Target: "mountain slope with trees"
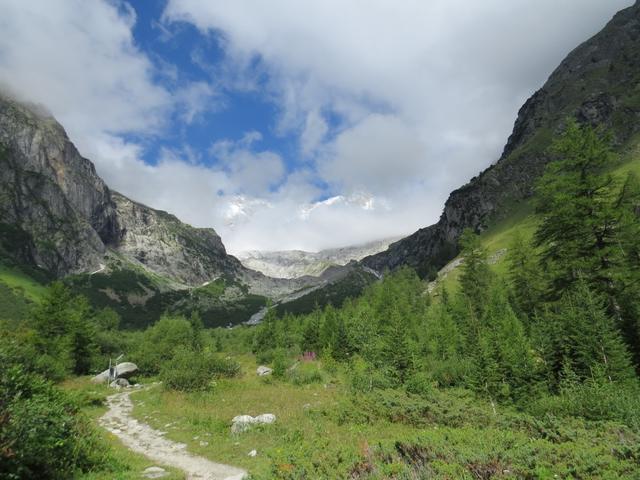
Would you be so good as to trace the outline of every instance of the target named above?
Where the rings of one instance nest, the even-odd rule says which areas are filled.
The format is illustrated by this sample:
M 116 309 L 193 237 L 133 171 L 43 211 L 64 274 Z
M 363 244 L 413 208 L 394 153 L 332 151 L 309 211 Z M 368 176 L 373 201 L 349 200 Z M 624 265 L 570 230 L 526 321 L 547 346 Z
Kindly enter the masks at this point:
M 579 123 L 603 127 L 612 132 L 615 151 L 622 152 L 629 147 L 640 130 L 640 1 L 616 14 L 603 30 L 571 52 L 551 75 L 547 81 L 521 108 L 512 133 L 499 160 L 465 185 L 451 194 L 437 224 L 424 228 L 390 246 L 388 250 L 364 259 L 361 263 L 380 272 L 406 265 L 416 269 L 421 276 L 432 276 L 458 253 L 458 239 L 466 227 L 481 232 L 510 215 L 517 203 L 533 196 L 535 182 L 542 174 L 550 158 L 546 152 L 554 136 L 562 130 L 567 118 L 576 118 Z

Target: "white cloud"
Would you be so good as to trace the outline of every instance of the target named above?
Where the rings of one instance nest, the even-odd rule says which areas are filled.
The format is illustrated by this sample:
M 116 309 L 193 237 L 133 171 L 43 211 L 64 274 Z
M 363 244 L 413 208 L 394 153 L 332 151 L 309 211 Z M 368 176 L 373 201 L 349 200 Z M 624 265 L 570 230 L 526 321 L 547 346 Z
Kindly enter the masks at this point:
M 518 107 L 572 48 L 598 30 L 615 11 L 630 4 L 632 0 L 518 0 L 348 1 L 328 0 L 303 2 L 288 0 L 230 2 L 222 0 L 169 0 L 162 22 L 154 26 L 163 41 L 172 41 L 176 21 L 191 22 L 204 32 L 216 32 L 228 57 L 211 68 L 216 82 L 185 82 L 175 66 L 161 58 L 150 58 L 137 47 L 132 34 L 136 14 L 127 4 L 116 0 L 0 0 L 0 81 L 25 99 L 46 105 L 63 124 L 82 153 L 93 160 L 106 181 L 116 189 L 154 207 L 164 209 L 197 226 L 214 226 L 230 250 L 302 248 L 313 250 L 410 232 L 435 220 L 448 193 L 495 159 L 509 134 Z M 187 145 L 172 150 L 164 149 L 153 166 L 141 161 L 143 150 L 165 132 L 173 118 L 187 124 L 197 121 L 205 111 L 226 107 L 219 88 L 234 88 L 263 95 L 280 109 L 274 131 L 297 134 L 301 159 L 295 170 L 287 173 L 281 153 L 260 148 L 261 132 L 248 132 L 241 140 L 217 142 L 209 152 L 195 151 Z M 196 52 L 184 52 L 207 70 L 206 41 Z M 220 163 L 206 168 L 204 160 L 212 154 Z M 343 118 L 336 128 L 335 117 Z
M 303 199 L 310 215 L 301 223 L 287 224 L 286 231 L 303 245 L 319 245 L 323 242 L 306 236 L 307 231 L 339 244 L 359 240 L 363 230 L 370 238 L 426 225 L 436 220 L 448 193 L 497 159 L 511 129 L 519 106 L 540 85 L 568 52 L 600 29 L 616 11 L 631 4 L 631 0 L 540 0 L 490 0 L 479 2 L 466 0 L 402 1 L 374 0 L 366 2 L 331 0 L 304 2 L 290 0 L 228 2 L 221 0 L 169 0 L 164 15 L 165 22 L 190 22 L 204 33 L 223 37 L 228 71 L 235 72 L 230 81 L 251 77 L 256 64 L 269 75 L 265 93 L 280 107 L 279 130 L 299 134 L 302 155 L 315 161 L 314 167 L 340 200 L 364 192 L 389 209 L 364 209 L 360 204 L 344 201 L 314 204 L 310 197 Z M 272 203 L 270 233 L 278 239 L 283 212 L 295 207 L 280 199 Z M 343 119 L 337 130 L 331 131 L 326 114 L 340 115 Z M 257 211 L 249 228 L 257 228 L 269 214 Z M 246 76 L 237 74 L 245 68 Z

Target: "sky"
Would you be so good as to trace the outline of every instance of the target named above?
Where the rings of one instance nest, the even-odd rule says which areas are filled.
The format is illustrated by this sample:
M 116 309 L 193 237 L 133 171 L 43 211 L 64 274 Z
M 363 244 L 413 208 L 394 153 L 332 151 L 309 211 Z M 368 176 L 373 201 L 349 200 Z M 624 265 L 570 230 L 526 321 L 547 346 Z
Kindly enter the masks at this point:
M 44 105 L 60 121 L 81 153 L 95 163 L 98 172 L 111 188 L 152 207 L 168 211 L 194 226 L 215 228 L 229 251 L 300 249 L 314 251 L 410 233 L 437 221 L 448 194 L 498 159 L 520 107 L 571 50 L 601 29 L 616 11 L 632 4 L 633 0 L 401 0 L 129 0 L 0 0 L 0 87 L 20 98 Z

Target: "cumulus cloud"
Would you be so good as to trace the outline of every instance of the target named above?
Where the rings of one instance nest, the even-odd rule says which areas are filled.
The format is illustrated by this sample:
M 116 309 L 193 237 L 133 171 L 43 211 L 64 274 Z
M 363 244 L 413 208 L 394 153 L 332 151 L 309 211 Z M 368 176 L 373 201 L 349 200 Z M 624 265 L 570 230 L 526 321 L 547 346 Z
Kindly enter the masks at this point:
M 211 68 L 206 41 L 188 56 L 216 78 L 186 82 L 177 67 L 161 58 L 151 58 L 138 47 L 131 31 L 137 20 L 134 8 L 118 0 L 51 0 L 47 2 L 0 0 L 0 80 L 19 96 L 46 105 L 63 124 L 83 153 L 94 161 L 105 180 L 116 189 L 154 207 L 170 211 L 194 225 L 216 227 L 231 252 L 245 249 L 324 248 L 406 233 L 436 221 L 447 194 L 497 158 L 522 102 L 540 85 L 569 50 L 600 29 L 616 10 L 631 4 L 631 0 L 541 0 L 537 2 L 518 0 L 349 1 L 328 0 L 307 2 L 288 0 L 229 2 L 221 0 L 169 0 L 162 19 L 153 25 L 162 41 L 171 42 L 182 21 L 192 24 L 222 47 L 226 57 Z M 261 132 L 249 132 L 239 140 L 217 140 L 207 152 L 187 146 L 162 150 L 152 166 L 142 161 L 144 151 L 177 120 L 186 128 L 211 110 L 231 108 L 220 89 L 253 91 L 278 107 L 273 131 L 298 138 L 296 157 L 285 162 L 282 152 L 261 148 Z
M 600 29 L 616 11 L 631 4 L 631 0 L 579 0 L 530 2 L 526 0 L 472 2 L 468 0 L 342 2 L 338 0 L 303 2 L 288 0 L 234 2 L 186 0 L 169 0 L 164 15 L 165 22 L 191 22 L 205 34 L 224 37 L 228 69 L 236 72 L 249 65 L 245 76 L 250 78 L 256 64 L 269 75 L 266 91 L 280 107 L 279 129 L 299 134 L 302 157 L 312 157 L 319 176 L 341 200 L 355 194 L 370 195 L 389 209 L 384 212 L 364 209 L 356 202 L 317 203 L 303 226 L 321 234 L 343 221 L 337 241 L 355 240 L 364 228 L 378 235 L 391 224 L 397 231 L 434 222 L 448 193 L 497 159 L 506 140 L 520 105 L 539 86 L 569 51 Z M 340 117 L 341 121 L 331 132 L 327 114 Z

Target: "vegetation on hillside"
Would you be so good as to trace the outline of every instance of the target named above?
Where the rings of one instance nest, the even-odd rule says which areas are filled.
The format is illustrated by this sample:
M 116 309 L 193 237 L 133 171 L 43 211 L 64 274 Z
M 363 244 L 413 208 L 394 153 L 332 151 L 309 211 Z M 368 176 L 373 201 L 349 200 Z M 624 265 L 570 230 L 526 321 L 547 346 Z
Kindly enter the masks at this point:
M 305 315 L 271 308 L 260 326 L 208 330 L 197 311 L 169 312 L 144 331 L 123 331 L 117 310 L 97 309 L 63 283 L 54 283 L 35 301 L 20 295 L 19 287 L 0 289 L 1 298 L 26 298 L 0 311 L 0 470 L 11 478 L 108 478 L 131 467 L 113 460 L 113 453 L 82 412 L 93 412 L 107 391 L 99 388 L 89 395 L 83 382 L 64 389 L 83 393 L 66 393 L 52 383 L 102 371 L 110 359 L 122 355 L 138 364 L 143 375 L 158 377 L 165 385 L 136 394 L 136 414 L 158 428 L 175 423 L 166 436 L 186 443 L 197 453 L 248 468 L 255 478 L 303 479 L 308 478 L 631 478 L 640 468 L 640 386 L 637 372 L 640 365 L 640 185 L 633 173 L 623 176 L 609 174 L 616 162 L 604 135 L 571 122 L 549 152 L 556 157 L 539 182 L 535 202 L 536 220 L 512 238 L 500 268 L 493 267 L 484 239 L 467 230 L 460 239 L 463 261 L 455 277 L 459 286 L 454 290 L 445 282 L 429 293 L 426 285 L 411 269 L 399 269 L 363 290 L 361 297 L 344 299 L 341 291 L 334 301 Z M 237 414 L 276 413 L 277 424 L 257 427 L 239 436 L 229 434 L 229 421 Z M 226 291 L 222 281 L 196 291 L 196 296 L 213 301 Z M 123 286 L 137 279 L 126 275 L 119 279 L 119 296 L 136 292 Z M 259 363 L 272 366 L 273 376 L 257 377 L 253 371 Z M 246 455 L 254 447 L 261 453 L 255 458 Z

